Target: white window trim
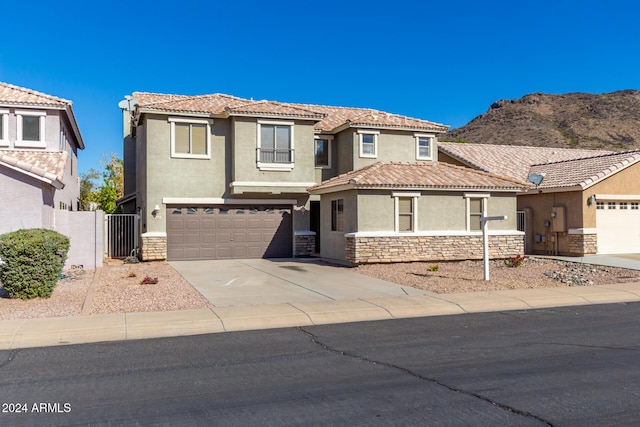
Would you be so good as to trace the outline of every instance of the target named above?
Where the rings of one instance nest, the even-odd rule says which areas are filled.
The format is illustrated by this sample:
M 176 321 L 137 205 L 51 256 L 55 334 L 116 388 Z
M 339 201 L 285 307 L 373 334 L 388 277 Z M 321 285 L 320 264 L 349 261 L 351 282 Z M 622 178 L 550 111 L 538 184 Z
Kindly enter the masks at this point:
M 17 135 L 15 145 L 16 147 L 29 148 L 46 148 L 46 133 L 45 129 L 46 117 L 46 112 L 40 111 L 17 110 L 15 113 L 17 121 Z M 40 135 L 40 141 L 23 141 L 23 116 L 39 117 Z
M 481 230 L 471 230 L 470 225 L 470 199 L 481 199 L 481 216 L 487 216 L 487 204 L 489 197 L 490 199 L 490 194 L 482 193 L 475 194 L 471 193 L 465 193 L 464 197 L 466 200 L 466 228 L 467 232 L 481 233 Z
M 171 129 L 170 135 L 171 157 L 174 158 L 201 159 L 211 159 L 211 127 L 214 121 L 210 119 L 203 119 L 180 117 L 169 117 L 168 119 Z M 176 153 L 175 148 L 175 123 L 198 124 L 206 124 L 206 140 L 207 154 Z
M 422 194 L 413 192 L 409 193 L 395 192 L 391 194 L 394 199 L 394 217 L 395 227 L 394 229 L 395 233 L 403 234 L 414 234 L 418 232 L 418 199 Z M 399 198 L 412 198 L 412 231 L 399 231 L 399 213 Z
M 315 135 L 314 138 L 314 164 L 316 169 L 332 169 L 332 148 L 334 136 L 327 136 Z M 316 148 L 315 143 L 316 145 L 317 140 L 326 140 L 328 144 L 327 143 L 328 159 L 328 165 L 315 165 L 315 158 Z
M 363 130 L 358 130 L 359 148 L 359 156 L 362 158 L 378 158 L 378 139 L 380 133 L 379 131 Z M 368 154 L 363 153 L 363 136 L 361 136 L 366 134 L 374 135 L 374 155 Z
M 8 129 L 8 124 L 9 110 L 0 109 L 0 119 L 2 122 L 2 132 L 0 132 L 0 146 L 9 146 Z
M 434 144 L 435 138 L 435 134 L 414 134 L 416 146 L 416 160 L 433 160 Z M 419 144 L 420 138 L 430 138 L 429 149 L 429 156 L 420 156 L 420 146 Z
M 289 163 L 264 163 L 259 161 L 259 152 L 256 156 L 256 162 L 259 170 L 270 171 L 291 171 L 294 167 L 295 161 L 294 140 L 295 142 L 294 134 L 295 122 L 291 121 L 263 120 L 258 120 L 257 131 L 257 148 L 261 150 L 261 125 L 290 126 L 291 131 L 290 136 L 290 149 L 293 154 L 293 162 Z

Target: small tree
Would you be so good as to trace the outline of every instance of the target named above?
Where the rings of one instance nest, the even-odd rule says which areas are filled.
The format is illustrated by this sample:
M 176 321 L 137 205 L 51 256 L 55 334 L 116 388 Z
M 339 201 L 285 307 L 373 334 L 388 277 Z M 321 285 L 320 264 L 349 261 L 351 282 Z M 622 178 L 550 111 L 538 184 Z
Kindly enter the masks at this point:
M 123 197 L 124 193 L 124 181 L 123 162 L 116 154 L 112 152 L 110 160 L 103 159 L 100 163 L 102 168 L 101 172 L 91 169 L 87 172 L 81 175 L 80 188 L 80 201 L 83 210 L 89 210 L 89 207 L 92 202 L 97 204 L 99 209 L 108 214 L 120 212 L 120 208 L 116 203 L 119 198 Z M 97 182 L 101 175 L 102 182 L 99 186 Z
M 95 187 L 95 182 L 99 179 L 99 174 L 97 170 L 92 168 L 87 172 L 81 174 L 80 183 L 80 200 L 81 210 L 90 210 L 91 203 L 98 203 L 97 196 L 97 191 Z
M 97 200 L 100 207 L 107 214 L 119 212 L 120 208 L 115 202 L 124 195 L 124 184 L 123 161 L 117 157 L 116 153 L 112 153 L 110 160 L 101 163 L 104 168 L 102 175 L 103 179 L 103 184 L 99 189 L 97 196 Z

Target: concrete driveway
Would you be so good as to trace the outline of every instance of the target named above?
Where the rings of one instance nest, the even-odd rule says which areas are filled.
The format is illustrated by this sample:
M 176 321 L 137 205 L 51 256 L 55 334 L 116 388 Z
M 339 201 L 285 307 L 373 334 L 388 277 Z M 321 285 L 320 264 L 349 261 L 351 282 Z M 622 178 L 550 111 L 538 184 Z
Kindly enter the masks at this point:
M 356 300 L 364 298 L 394 297 L 412 295 L 434 295 L 429 292 L 388 282 L 354 273 L 347 269 L 321 263 L 316 260 L 285 259 L 281 260 L 267 259 L 249 259 L 241 260 L 172 261 L 168 263 L 175 269 L 216 307 L 268 304 L 297 303 L 343 300 Z

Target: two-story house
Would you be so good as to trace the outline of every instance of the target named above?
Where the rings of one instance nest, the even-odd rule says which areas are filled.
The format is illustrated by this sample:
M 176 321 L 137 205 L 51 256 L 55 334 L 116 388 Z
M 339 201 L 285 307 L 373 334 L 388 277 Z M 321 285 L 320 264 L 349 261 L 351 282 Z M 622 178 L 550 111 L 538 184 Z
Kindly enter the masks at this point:
M 77 152 L 85 147 L 73 112 L 71 101 L 9 84 L 0 82 L 0 219 L 0 234 L 24 228 L 55 228 L 57 211 L 78 210 L 79 200 L 79 182 L 77 172 Z
M 507 213 L 510 219 L 492 227 L 492 235 L 509 240 L 509 244 L 494 242 L 496 256 L 522 252 L 522 234 L 515 230 L 516 193 L 525 187 L 520 182 L 468 169 L 437 164 L 437 135 L 448 130 L 445 125 L 365 108 L 352 108 L 251 100 L 221 94 L 186 96 L 135 92 L 127 101 L 131 107 L 124 110 L 124 149 L 125 195 L 121 202 L 126 212 L 141 214 L 141 255 L 144 260 L 160 259 L 179 260 L 306 256 L 317 253 L 326 258 L 350 263 L 481 257 L 479 218 L 484 213 Z M 387 256 L 399 245 L 415 248 L 403 256 Z M 432 236 L 439 238 L 438 250 L 420 251 L 433 242 Z M 374 238 L 379 257 L 368 256 Z

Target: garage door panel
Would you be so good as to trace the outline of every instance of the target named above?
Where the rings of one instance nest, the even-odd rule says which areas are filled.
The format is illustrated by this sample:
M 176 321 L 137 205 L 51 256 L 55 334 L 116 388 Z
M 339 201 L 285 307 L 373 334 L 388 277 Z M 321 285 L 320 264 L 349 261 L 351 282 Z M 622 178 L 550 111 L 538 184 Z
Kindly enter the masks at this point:
M 237 231 L 233 233 L 232 237 L 234 244 L 245 243 L 247 242 L 247 233 L 243 231 L 241 232 L 237 232 Z
M 226 229 L 231 229 L 231 221 L 228 219 L 222 219 L 218 218 L 216 221 L 216 228 L 221 230 Z
M 208 230 L 217 228 L 216 227 L 216 221 L 212 218 L 206 218 L 201 220 L 202 229 Z
M 251 243 L 262 243 L 264 240 L 263 233 L 259 231 L 251 231 L 247 232 L 247 241 Z
M 185 244 L 189 245 L 192 244 L 199 244 L 200 242 L 200 236 L 199 234 L 189 233 L 191 234 L 186 234 L 184 235 L 185 239 Z
M 291 209 L 283 207 L 247 206 L 222 207 L 218 206 L 194 207 L 177 207 L 167 208 L 167 251 L 169 260 L 206 259 L 257 258 L 268 257 L 290 257 L 292 253 L 292 232 Z
M 210 245 L 216 243 L 216 238 L 215 234 L 201 234 L 200 239 L 201 243 Z

